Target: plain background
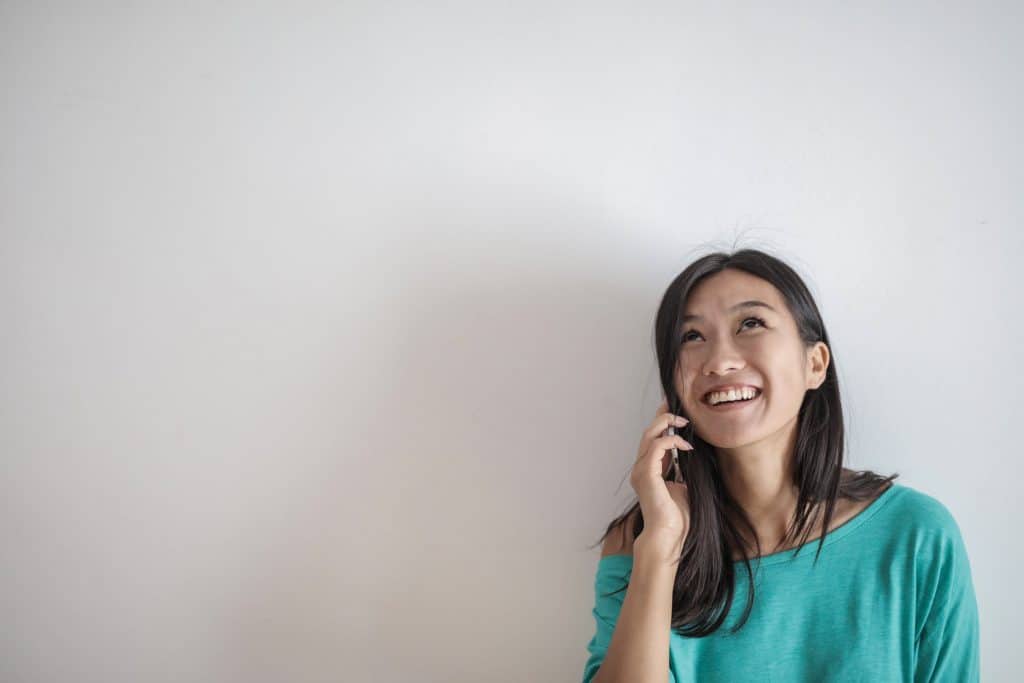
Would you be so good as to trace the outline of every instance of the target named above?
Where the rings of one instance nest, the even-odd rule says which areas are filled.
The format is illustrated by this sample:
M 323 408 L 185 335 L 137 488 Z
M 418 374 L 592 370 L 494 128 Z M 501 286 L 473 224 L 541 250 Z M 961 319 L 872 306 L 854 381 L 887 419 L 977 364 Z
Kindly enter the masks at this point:
M 714 248 L 757 246 L 785 258 L 806 277 L 826 318 L 845 402 L 851 466 L 888 474 L 943 501 L 958 520 L 969 551 L 980 610 L 983 680 L 1017 681 L 1021 670 L 1020 402 L 1022 330 L 1022 12 L 1019 3 L 977 3 L 567 3 L 512 3 L 3 3 L 0 7 L 0 276 L 2 284 L 0 678 L 7 682 L 575 681 L 580 678 L 590 637 L 597 536 L 633 498 L 627 478 L 639 438 L 660 400 L 651 336 L 654 312 L 666 285 L 688 262 Z

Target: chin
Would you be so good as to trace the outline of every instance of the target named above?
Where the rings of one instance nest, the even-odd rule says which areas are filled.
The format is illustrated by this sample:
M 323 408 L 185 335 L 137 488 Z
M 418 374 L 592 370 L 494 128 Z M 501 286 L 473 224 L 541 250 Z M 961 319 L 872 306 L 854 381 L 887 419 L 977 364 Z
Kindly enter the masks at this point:
M 713 447 L 718 448 L 731 450 L 754 444 L 761 440 L 761 438 L 753 435 L 740 432 L 728 434 L 719 433 L 717 434 L 706 435 L 696 432 L 701 439 Z
M 735 450 L 756 443 L 756 440 L 738 439 L 733 440 L 724 440 L 711 444 L 718 448 L 728 450 Z

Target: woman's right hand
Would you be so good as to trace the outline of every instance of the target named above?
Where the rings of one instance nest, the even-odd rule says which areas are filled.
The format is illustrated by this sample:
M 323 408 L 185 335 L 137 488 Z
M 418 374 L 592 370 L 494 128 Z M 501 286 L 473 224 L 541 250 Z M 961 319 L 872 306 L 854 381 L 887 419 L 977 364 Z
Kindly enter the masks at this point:
M 672 464 L 672 448 L 692 450 L 693 446 L 677 434 L 668 436 L 667 430 L 669 426 L 679 429 L 688 422 L 685 418 L 668 413 L 667 401 L 663 401 L 657 411 L 654 419 L 643 433 L 638 450 L 637 459 L 630 476 L 630 483 L 638 495 L 644 527 L 636 542 L 645 545 L 656 545 L 671 557 L 678 558 L 690 526 L 690 508 L 687 484 L 664 479 Z

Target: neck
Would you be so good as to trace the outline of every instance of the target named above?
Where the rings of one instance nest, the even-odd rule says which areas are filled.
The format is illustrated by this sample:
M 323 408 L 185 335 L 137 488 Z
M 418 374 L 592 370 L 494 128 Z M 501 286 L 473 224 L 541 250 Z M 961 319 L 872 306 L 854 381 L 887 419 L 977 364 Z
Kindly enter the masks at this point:
M 716 448 L 717 455 L 725 486 L 753 524 L 763 552 L 771 552 L 781 544 L 795 514 L 799 488 L 794 484 L 793 469 L 796 433 L 796 418 L 778 432 L 761 441 L 732 449 Z M 740 525 L 739 530 L 745 537 L 748 532 Z M 746 539 L 753 551 L 753 539 Z

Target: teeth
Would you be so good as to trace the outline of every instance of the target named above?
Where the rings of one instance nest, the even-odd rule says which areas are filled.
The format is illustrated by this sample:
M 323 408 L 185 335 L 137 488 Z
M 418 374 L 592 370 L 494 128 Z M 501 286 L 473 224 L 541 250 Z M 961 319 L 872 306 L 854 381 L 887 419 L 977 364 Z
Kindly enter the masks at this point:
M 708 395 L 708 401 L 712 406 L 723 402 L 754 398 L 757 394 L 757 390 L 752 388 L 744 388 L 739 390 L 731 390 L 723 392 L 713 392 Z

